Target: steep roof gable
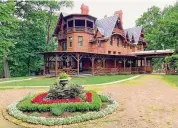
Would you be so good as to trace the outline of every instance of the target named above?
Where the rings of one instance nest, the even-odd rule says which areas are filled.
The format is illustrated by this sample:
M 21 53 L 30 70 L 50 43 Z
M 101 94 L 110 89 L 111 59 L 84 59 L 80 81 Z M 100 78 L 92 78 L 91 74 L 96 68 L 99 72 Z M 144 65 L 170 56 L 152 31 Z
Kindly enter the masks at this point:
M 132 40 L 132 35 L 134 38 L 135 42 L 138 42 L 139 40 L 140 34 L 141 36 L 142 26 L 136 26 L 136 27 L 125 29 L 124 30 L 125 36 L 127 32 L 129 39 L 130 40 Z
M 96 27 L 99 31 L 104 37 L 110 37 L 111 36 L 117 21 L 119 16 L 117 14 L 103 19 L 98 20 L 97 19 L 95 24 L 96 26 Z

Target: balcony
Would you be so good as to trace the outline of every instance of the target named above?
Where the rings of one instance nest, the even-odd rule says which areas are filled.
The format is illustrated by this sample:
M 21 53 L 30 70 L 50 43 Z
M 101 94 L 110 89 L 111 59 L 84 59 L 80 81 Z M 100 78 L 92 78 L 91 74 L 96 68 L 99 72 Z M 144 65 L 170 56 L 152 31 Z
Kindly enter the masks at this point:
M 94 34 L 94 29 L 89 27 L 77 26 L 75 27 L 68 27 L 67 32 L 67 33 L 78 32 L 86 32 L 92 34 Z

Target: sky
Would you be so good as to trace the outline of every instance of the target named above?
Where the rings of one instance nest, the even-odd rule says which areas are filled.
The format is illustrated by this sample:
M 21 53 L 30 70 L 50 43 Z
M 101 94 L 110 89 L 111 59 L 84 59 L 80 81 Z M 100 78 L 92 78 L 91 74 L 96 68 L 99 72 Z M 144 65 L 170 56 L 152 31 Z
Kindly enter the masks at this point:
M 109 16 L 113 15 L 115 11 L 122 10 L 123 12 L 123 27 L 126 28 L 130 28 L 135 26 L 135 22 L 143 13 L 147 11 L 147 9 L 154 5 L 162 9 L 165 7 L 169 5 L 173 5 L 176 1 L 177 0 L 73 0 L 74 2 L 74 7 L 71 9 L 65 8 L 61 11 L 68 13 L 81 13 L 81 12 L 80 8 L 82 3 L 88 6 L 89 8 L 89 14 L 99 19 L 104 18 L 105 15 Z

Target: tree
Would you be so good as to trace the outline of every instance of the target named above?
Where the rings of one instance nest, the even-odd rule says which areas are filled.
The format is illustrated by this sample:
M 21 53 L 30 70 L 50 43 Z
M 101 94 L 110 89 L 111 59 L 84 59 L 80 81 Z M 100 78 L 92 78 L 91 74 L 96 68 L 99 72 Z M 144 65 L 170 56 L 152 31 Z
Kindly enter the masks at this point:
M 162 49 L 178 49 L 178 10 L 178 2 L 173 5 L 174 6 L 169 6 L 164 8 L 161 12 L 159 8 L 154 6 L 148 9 L 147 12 L 143 13 L 143 14 L 136 22 L 137 25 L 142 25 L 145 33 L 145 39 L 146 39 L 148 43 L 148 48 L 146 49 L 151 49 L 155 50 Z M 164 60 L 165 59 L 158 61 L 153 61 L 153 65 L 154 65 L 159 67 L 160 65 Z
M 12 1 L 8 1 L 2 2 L 1 0 L 0 5 L 0 37 L 0 72 L 4 72 L 4 76 L 6 77 L 10 77 L 8 62 L 8 55 L 10 52 L 10 48 L 14 46 L 14 31 L 16 26 L 15 25 L 16 20 L 13 16 L 12 14 L 14 13 L 15 9 L 15 3 Z M 2 67 L 4 68 L 1 68 Z
M 22 19 L 20 23 L 19 25 L 18 23 L 18 38 L 16 38 L 16 42 L 15 47 L 11 48 L 11 54 L 9 55 L 9 59 L 10 69 L 12 76 L 21 76 L 34 74 L 38 74 L 43 64 L 43 59 L 41 55 L 39 55 L 39 52 L 49 50 L 54 50 L 58 47 L 54 48 L 55 41 L 52 37 L 52 33 L 56 25 L 57 19 L 56 13 L 58 10 L 59 12 L 62 7 L 66 6 L 70 6 L 74 3 L 70 1 L 16 1 L 16 10 L 14 14 L 18 18 Z

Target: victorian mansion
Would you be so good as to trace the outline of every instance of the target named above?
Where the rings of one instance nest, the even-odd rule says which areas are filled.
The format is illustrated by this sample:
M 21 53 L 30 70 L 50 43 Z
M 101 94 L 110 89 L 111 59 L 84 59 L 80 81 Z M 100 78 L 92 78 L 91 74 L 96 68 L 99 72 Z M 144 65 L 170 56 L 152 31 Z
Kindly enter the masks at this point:
M 56 76 L 61 72 L 65 72 L 71 75 L 78 75 L 83 73 L 87 73 L 95 75 L 116 74 L 146 73 L 151 73 L 152 71 L 151 60 L 152 56 L 157 56 L 165 54 L 172 54 L 172 51 L 166 50 L 148 51 L 144 51 L 148 44 L 144 39 L 144 31 L 141 26 L 137 26 L 132 28 L 124 29 L 123 24 L 122 18 L 123 14 L 121 10 L 113 12 L 113 15 L 108 17 L 106 16 L 102 19 L 97 19 L 96 17 L 89 15 L 89 9 L 87 5 L 82 4 L 81 9 L 81 14 L 71 14 L 61 13 L 58 20 L 53 36 L 57 37 L 58 45 L 57 51 L 53 51 L 43 52 L 45 64 L 44 67 L 44 74 L 55 74 Z

